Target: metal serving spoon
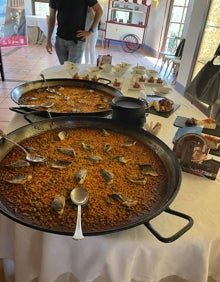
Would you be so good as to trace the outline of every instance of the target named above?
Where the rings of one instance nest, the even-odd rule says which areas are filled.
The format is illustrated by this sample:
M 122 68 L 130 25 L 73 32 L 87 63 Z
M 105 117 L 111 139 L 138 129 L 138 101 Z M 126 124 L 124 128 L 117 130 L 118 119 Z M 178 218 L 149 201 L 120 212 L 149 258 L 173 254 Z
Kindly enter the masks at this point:
M 48 83 L 43 73 L 40 74 L 40 75 L 44 81 L 46 85 L 47 86 L 46 91 L 50 93 L 55 93 L 55 90 L 49 87 Z
M 54 106 L 54 103 L 52 102 L 46 102 L 39 105 L 31 104 L 19 104 L 19 107 L 24 108 L 22 107 L 35 108 L 41 107 L 46 108 L 50 108 Z
M 26 160 L 30 162 L 40 163 L 45 162 L 45 158 L 43 156 L 37 155 L 32 154 L 27 151 L 26 149 L 16 142 L 12 140 L 5 135 L 1 129 L 0 131 L 0 136 L 7 140 L 8 141 L 19 147 L 19 148 L 23 150 L 26 155 Z
M 75 232 L 72 238 L 76 240 L 83 239 L 84 237 L 82 232 L 81 221 L 81 205 L 85 204 L 87 202 L 89 197 L 89 193 L 85 188 L 81 187 L 77 187 L 72 190 L 70 195 L 72 202 L 78 206 L 77 217 L 77 221 L 76 225 Z

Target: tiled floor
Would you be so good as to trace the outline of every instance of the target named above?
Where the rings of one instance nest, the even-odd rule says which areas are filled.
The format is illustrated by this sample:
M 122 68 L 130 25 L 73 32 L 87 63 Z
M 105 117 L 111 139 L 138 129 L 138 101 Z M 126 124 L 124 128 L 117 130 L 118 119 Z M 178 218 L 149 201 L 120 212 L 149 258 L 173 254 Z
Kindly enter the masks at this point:
M 0 81 L 1 86 L 0 89 L 0 128 L 2 129 L 6 128 L 9 122 L 12 118 L 15 113 L 8 108 L 17 105 L 10 99 L 10 91 L 15 87 L 27 81 L 35 80 L 41 71 L 46 68 L 59 64 L 57 57 L 55 52 L 51 55 L 46 52 L 45 46 L 41 45 L 30 45 L 23 47 L 14 47 L 2 48 L 2 56 L 5 75 L 5 81 Z M 97 48 L 97 54 L 111 54 L 113 58 L 113 64 L 115 64 L 124 61 L 132 64 L 133 65 L 143 65 L 148 68 L 153 68 L 156 59 L 154 58 L 144 50 L 140 49 L 133 53 L 127 53 L 122 50 L 121 46 L 111 46 L 111 44 L 109 49 L 105 49 L 98 45 Z
M 14 112 L 10 111 L 8 107 L 15 106 L 15 104 L 10 98 L 10 91 L 15 87 L 25 82 L 26 81 L 35 80 L 37 76 L 40 72 L 43 69 L 53 65 L 58 64 L 58 61 L 55 54 L 51 55 L 47 54 L 44 46 L 38 45 L 31 45 L 26 47 L 2 48 L 2 56 L 3 64 L 5 75 L 5 81 L 0 81 L 2 85 L 0 89 L 0 128 L 4 129 L 14 114 Z

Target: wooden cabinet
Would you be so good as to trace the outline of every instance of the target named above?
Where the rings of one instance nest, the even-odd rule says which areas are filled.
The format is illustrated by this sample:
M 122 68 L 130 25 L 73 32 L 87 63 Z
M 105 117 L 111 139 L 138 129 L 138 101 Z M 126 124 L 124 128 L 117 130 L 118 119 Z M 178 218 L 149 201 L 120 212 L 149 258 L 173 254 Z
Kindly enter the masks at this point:
M 138 4 L 139 1 L 133 2 L 134 0 L 125 1 L 121 0 L 120 1 L 116 0 L 108 0 L 108 8 L 106 25 L 105 40 L 109 45 L 110 40 L 121 41 L 128 35 L 135 35 L 137 42 L 135 43 L 141 44 L 143 43 L 147 25 L 150 11 L 150 5 L 144 4 Z

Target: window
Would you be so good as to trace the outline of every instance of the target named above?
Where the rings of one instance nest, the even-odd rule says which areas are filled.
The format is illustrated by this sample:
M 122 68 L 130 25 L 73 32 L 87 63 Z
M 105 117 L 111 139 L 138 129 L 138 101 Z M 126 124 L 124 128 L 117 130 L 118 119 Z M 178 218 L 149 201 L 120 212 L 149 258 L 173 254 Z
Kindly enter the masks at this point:
M 32 0 L 32 11 L 33 15 L 40 16 L 45 16 L 45 18 L 48 14 L 49 16 L 49 0 Z
M 183 32 L 186 15 L 189 2 L 189 0 L 172 0 L 171 3 L 169 12 L 168 17 L 166 30 L 164 39 L 164 48 L 166 52 L 171 52 L 176 49 L 177 45 L 179 44 L 179 40 L 174 40 L 175 36 L 180 38 L 183 36 Z

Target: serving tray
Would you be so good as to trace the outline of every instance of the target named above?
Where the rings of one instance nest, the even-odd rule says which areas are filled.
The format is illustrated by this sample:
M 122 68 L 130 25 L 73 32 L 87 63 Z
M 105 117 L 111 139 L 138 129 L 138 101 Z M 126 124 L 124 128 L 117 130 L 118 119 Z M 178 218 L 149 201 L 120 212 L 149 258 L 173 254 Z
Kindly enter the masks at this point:
M 174 109 L 172 111 L 166 112 L 159 112 L 154 109 L 154 107 L 151 107 L 147 109 L 147 113 L 153 114 L 159 116 L 166 118 L 167 118 L 175 112 L 180 106 L 179 104 L 174 103 Z M 146 102 L 148 103 L 152 101 L 164 99 L 164 97 L 163 96 L 155 95 L 147 95 L 146 98 Z

